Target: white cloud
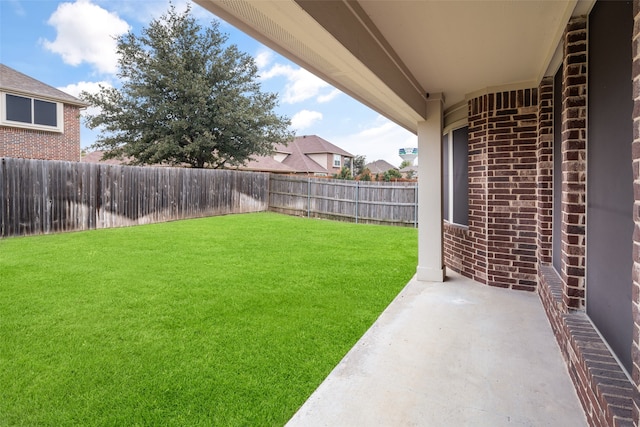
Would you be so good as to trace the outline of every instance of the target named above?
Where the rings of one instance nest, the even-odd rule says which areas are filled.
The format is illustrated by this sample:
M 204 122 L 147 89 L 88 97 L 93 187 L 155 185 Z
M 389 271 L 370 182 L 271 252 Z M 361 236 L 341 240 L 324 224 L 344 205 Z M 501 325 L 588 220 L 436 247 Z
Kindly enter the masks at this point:
M 293 104 L 305 101 L 314 98 L 319 102 L 328 102 L 340 93 L 330 85 L 306 70 L 298 67 L 276 63 L 271 68 L 260 71 L 260 79 L 265 80 L 277 77 L 285 77 L 286 81 L 282 95 L 283 102 Z M 264 56 L 259 59 L 264 63 L 268 57 Z M 328 88 L 329 92 L 325 92 Z
M 129 31 L 129 25 L 116 14 L 108 11 L 92 3 L 88 0 L 77 0 L 73 3 L 61 3 L 46 23 L 56 28 L 57 35 L 55 41 L 42 40 L 43 47 L 62 56 L 64 62 L 74 67 L 84 62 L 91 64 L 101 73 L 114 74 L 117 70 L 116 37 Z
M 417 147 L 417 136 L 379 115 L 373 124 L 358 132 L 350 135 L 329 137 L 328 140 L 338 146 L 355 155 L 365 155 L 367 163 L 382 159 L 398 167 L 402 161 L 398 153 L 400 148 L 411 147 Z
M 291 119 L 291 127 L 298 131 L 302 130 L 309 127 L 317 121 L 322 120 L 323 114 L 317 111 L 311 111 L 305 109 L 293 115 Z
M 70 84 L 64 87 L 58 87 L 58 89 L 66 93 L 76 97 L 80 96 L 81 92 L 85 91 L 94 94 L 100 92 L 100 84 L 104 87 L 113 87 L 110 83 L 105 81 L 99 82 L 88 82 L 82 81 L 75 84 Z M 99 113 L 100 109 L 96 107 L 88 107 L 87 109 L 83 110 L 82 115 L 94 115 Z
M 255 59 L 256 66 L 257 66 L 259 70 L 263 70 L 272 62 L 273 58 L 273 53 L 270 51 L 265 50 L 261 50 L 256 54 Z
M 82 81 L 77 83 L 68 85 L 63 87 L 59 87 L 58 89 L 76 97 L 79 97 L 80 93 L 84 91 L 91 93 L 97 93 L 100 89 L 100 85 L 108 87 L 112 87 L 110 83 L 105 81 L 99 82 L 90 82 Z
M 197 19 L 216 20 L 215 16 L 205 9 L 189 0 L 164 0 L 142 1 L 120 0 L 93 0 L 108 10 L 117 11 L 120 16 L 125 16 L 142 24 L 147 25 L 152 19 L 156 19 L 168 11 L 171 3 L 175 6 L 177 13 L 183 13 L 189 5 L 190 6 L 192 15 Z
M 334 88 L 332 91 L 326 94 L 318 96 L 317 101 L 320 103 L 326 103 L 332 100 L 338 96 L 342 93 L 340 90 Z

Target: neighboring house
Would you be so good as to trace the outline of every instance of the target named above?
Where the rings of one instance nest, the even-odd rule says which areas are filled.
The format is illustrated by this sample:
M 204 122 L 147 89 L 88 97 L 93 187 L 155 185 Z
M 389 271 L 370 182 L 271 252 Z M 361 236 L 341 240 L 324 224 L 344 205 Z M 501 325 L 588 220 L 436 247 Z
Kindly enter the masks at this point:
M 640 2 L 578 0 L 562 1 L 396 2 L 392 1 L 196 0 L 198 3 L 405 128 L 417 134 L 419 154 L 418 264 L 415 277 L 421 281 L 443 281 L 448 268 L 487 285 L 537 292 L 550 322 L 538 327 L 553 329 L 590 425 L 640 425 L 640 201 L 640 65 Z
M 307 135 L 297 137 L 287 145 L 277 144 L 272 155 L 259 157 L 238 169 L 242 170 L 261 171 L 276 173 L 297 174 L 319 176 L 329 176 L 339 173 L 342 167 L 350 164 L 354 156 L 342 149 L 316 135 Z
M 74 161 L 80 161 L 80 110 L 88 105 L 79 99 L 17 71 L 0 63 L 0 157 Z
M 128 162 L 126 160 L 118 159 L 103 159 L 104 151 L 97 150 L 97 151 L 90 152 L 82 154 L 80 161 L 87 163 L 95 163 L 115 165 L 124 165 Z
M 388 171 L 392 169 L 398 170 L 399 169 L 388 162 L 384 160 L 378 160 L 373 162 L 366 164 L 363 169 L 369 169 L 373 177 L 378 174 L 383 174 Z
M 399 170 L 399 171 L 403 176 L 405 178 L 413 179 L 417 179 L 418 177 L 418 168 L 419 167 L 411 165 L 413 166 L 407 166 Z

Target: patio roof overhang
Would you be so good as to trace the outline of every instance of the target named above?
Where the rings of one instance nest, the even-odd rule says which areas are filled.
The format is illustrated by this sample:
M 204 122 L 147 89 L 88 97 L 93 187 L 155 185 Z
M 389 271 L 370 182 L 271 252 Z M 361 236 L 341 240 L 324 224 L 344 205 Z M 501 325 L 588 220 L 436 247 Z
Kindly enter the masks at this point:
M 418 123 L 427 118 L 426 103 L 428 93 L 443 93 L 445 114 L 469 98 L 482 93 L 536 86 L 549 69 L 559 64 L 559 41 L 570 17 L 588 13 L 595 0 L 509 1 L 467 1 L 265 0 L 194 0 L 199 4 L 281 54 L 412 132 L 417 133 Z
M 418 264 L 416 276 L 419 281 L 443 281 L 446 274 L 443 254 L 442 135 L 447 126 L 464 125 L 467 119 L 467 100 L 488 93 L 536 87 L 544 76 L 553 74 L 561 60 L 562 36 L 571 16 L 587 15 L 596 0 L 556 0 L 542 1 L 516 0 L 478 1 L 310 0 L 194 0 L 220 17 L 418 136 L 419 198 Z

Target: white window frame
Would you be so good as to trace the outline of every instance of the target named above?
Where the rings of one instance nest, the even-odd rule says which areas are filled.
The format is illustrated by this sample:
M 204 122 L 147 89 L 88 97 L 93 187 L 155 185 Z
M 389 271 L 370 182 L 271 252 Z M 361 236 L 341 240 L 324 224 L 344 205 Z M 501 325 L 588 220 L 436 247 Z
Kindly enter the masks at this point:
M 45 131 L 63 133 L 64 131 L 64 104 L 61 102 L 49 99 L 41 98 L 19 93 L 4 92 L 0 92 L 0 125 L 10 127 L 22 128 Z M 31 117 L 32 123 L 20 122 L 7 119 L 7 105 L 6 96 L 9 95 L 31 99 Z M 57 104 L 56 105 L 56 126 L 52 126 L 37 124 L 33 124 L 34 116 L 34 100 Z
M 333 167 L 341 168 L 342 160 L 341 155 L 337 154 L 334 154 L 333 157 Z

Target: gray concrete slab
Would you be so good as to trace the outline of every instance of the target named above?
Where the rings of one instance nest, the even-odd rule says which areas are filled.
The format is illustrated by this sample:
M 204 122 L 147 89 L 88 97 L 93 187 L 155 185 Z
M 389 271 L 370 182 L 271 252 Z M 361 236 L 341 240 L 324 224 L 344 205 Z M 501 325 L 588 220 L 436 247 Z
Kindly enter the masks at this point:
M 292 418 L 287 426 L 556 426 L 586 426 L 586 420 L 537 294 L 514 291 L 481 285 L 451 272 L 446 283 L 422 283 L 412 280 Z

